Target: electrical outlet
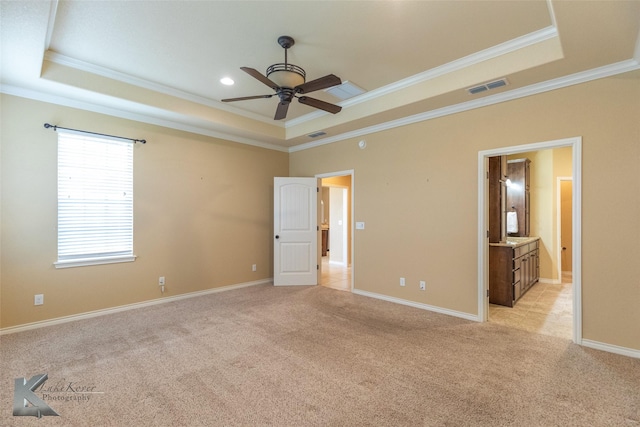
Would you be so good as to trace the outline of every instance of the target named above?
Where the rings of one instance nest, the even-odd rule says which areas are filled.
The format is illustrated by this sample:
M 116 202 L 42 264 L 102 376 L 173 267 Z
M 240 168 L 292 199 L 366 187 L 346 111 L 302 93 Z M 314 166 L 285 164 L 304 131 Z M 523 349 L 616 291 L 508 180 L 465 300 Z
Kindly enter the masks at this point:
M 420 290 L 426 290 L 426 282 L 424 281 L 420 281 L 419 284 L 420 282 L 419 287 L 420 285 Z
M 405 279 L 406 278 L 402 277 L 400 279 L 400 286 L 405 286 Z
M 164 286 L 165 284 L 165 278 L 164 276 L 160 276 L 159 279 L 158 284 L 159 282 L 159 286 Z
M 43 305 L 44 301 L 44 295 L 42 294 L 36 294 L 34 297 L 34 305 Z
M 252 270 L 253 272 L 257 271 L 257 265 L 255 264 L 252 265 Z

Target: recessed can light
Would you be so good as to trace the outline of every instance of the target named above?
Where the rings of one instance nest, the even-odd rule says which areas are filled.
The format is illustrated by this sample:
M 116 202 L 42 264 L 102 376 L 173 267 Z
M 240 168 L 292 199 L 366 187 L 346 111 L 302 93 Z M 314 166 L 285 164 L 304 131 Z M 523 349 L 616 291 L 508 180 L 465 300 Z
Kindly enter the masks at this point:
M 234 80 L 228 77 L 223 77 L 225 78 L 220 79 L 220 82 L 224 85 L 230 86 L 234 84 Z

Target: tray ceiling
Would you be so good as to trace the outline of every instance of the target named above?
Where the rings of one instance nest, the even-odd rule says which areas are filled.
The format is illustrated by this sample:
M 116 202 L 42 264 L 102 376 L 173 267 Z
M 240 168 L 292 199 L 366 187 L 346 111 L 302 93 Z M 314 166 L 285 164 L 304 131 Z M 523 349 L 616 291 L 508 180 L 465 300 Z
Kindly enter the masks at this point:
M 404 120 L 419 119 L 492 101 L 560 87 L 575 82 L 638 69 L 639 55 L 640 1 L 583 1 L 561 2 L 540 0 L 523 2 L 487 1 L 119 1 L 1 1 L 2 37 L 1 91 L 248 143 L 279 149 L 308 146 Z M 239 70 L 242 65 L 264 72 L 269 65 L 284 61 L 284 52 L 276 42 L 279 35 L 290 35 L 297 41 L 288 53 L 289 61 L 306 69 L 308 81 L 332 73 L 366 90 L 362 95 L 343 101 L 322 90 L 309 95 L 344 107 L 335 116 L 294 102 L 285 121 L 273 121 L 277 97 L 224 104 L 219 99 L 272 93 L 271 89 Z M 472 96 L 465 89 L 506 77 L 508 85 Z M 236 84 L 227 87 L 220 83 L 221 77 L 231 77 Z M 315 141 L 306 135 L 321 130 L 326 134 Z

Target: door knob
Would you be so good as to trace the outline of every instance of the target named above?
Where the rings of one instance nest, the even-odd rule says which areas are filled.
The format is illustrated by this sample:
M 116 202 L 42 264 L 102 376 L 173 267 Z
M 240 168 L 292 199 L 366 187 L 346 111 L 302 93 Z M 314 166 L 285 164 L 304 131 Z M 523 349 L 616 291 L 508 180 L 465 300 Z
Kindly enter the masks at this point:
M 276 239 L 280 239 L 278 238 L 281 236 L 277 235 L 275 237 Z

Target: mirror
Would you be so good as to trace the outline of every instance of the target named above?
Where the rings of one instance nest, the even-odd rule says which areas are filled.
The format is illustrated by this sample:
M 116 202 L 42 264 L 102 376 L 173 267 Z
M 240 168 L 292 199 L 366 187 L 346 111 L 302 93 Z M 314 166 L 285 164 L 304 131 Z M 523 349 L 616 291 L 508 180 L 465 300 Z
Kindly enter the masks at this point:
M 530 233 L 530 160 L 526 158 L 507 160 L 506 176 L 505 183 L 506 193 L 504 223 L 507 237 L 529 237 Z

